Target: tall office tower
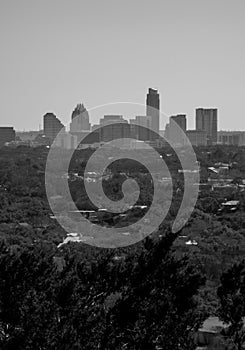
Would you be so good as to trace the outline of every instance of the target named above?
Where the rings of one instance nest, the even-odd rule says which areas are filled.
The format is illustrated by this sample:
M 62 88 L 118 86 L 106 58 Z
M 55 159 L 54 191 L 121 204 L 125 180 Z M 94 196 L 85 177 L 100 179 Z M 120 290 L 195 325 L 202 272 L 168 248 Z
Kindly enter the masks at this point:
M 207 146 L 207 133 L 205 131 L 199 130 L 187 130 L 186 133 L 186 135 L 190 142 L 192 146 Z
M 60 121 L 54 114 L 49 112 L 50 113 L 46 113 L 43 117 L 43 123 L 44 135 L 49 138 L 52 143 L 53 141 L 59 132 L 63 129 L 64 133 L 65 132 L 65 128 L 64 126 Z
M 217 143 L 217 125 L 218 113 L 217 109 L 207 109 L 200 108 L 196 109 L 196 130 L 199 130 L 206 131 L 207 135 L 207 139 L 208 145 L 214 144 Z
M 90 131 L 91 127 L 91 125 L 89 121 L 89 116 L 88 112 L 84 106 L 83 104 L 77 104 L 76 108 L 73 110 L 71 118 L 72 120 L 70 124 L 70 131 L 71 133 L 75 133 L 85 131 Z
M 130 125 L 127 123 L 129 122 L 122 117 L 124 116 L 118 115 L 105 115 L 104 118 L 100 119 L 100 124 L 101 128 L 99 129 L 100 133 L 100 141 L 104 142 L 108 142 L 117 139 L 125 139 L 130 137 Z
M 15 140 L 15 129 L 14 131 L 13 127 L 0 127 L 0 147 L 3 147 L 6 142 L 10 142 Z
M 185 135 L 184 136 L 183 132 L 185 133 L 186 131 L 186 115 L 175 115 L 177 116 L 172 116 L 170 117 L 169 128 L 169 139 L 173 144 L 181 146 L 182 145 L 184 145 L 185 141 Z
M 150 88 L 149 88 L 146 100 L 146 115 L 151 117 L 151 129 L 157 133 L 158 135 L 159 131 L 159 117 L 160 111 L 159 113 L 160 107 L 160 100 L 158 90 Z
M 151 134 L 150 130 L 151 126 L 151 117 L 149 116 L 136 116 L 135 119 L 130 119 L 130 134 L 132 138 L 135 138 L 139 140 L 146 141 L 150 141 L 151 139 Z

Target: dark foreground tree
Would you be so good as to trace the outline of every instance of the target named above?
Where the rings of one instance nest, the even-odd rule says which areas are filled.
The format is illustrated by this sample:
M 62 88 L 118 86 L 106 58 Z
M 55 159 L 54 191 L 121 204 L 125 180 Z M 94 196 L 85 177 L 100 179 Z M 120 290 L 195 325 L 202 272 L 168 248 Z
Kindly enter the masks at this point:
M 235 264 L 226 272 L 222 274 L 221 281 L 221 286 L 219 287 L 217 292 L 220 304 L 218 312 L 220 319 L 226 323 L 230 325 L 228 332 L 229 337 L 233 340 L 237 350 L 242 350 L 242 345 L 245 339 L 245 333 L 243 325 L 244 324 L 243 320 L 245 316 L 245 261 L 242 262 Z
M 202 318 L 196 296 L 199 288 L 204 281 L 195 267 L 191 266 L 187 258 L 176 259 L 171 252 L 174 235 L 166 234 L 161 240 L 155 241 L 148 239 L 144 242 L 129 248 L 114 250 L 96 249 L 85 245 L 69 244 L 59 251 L 54 247 L 42 244 L 20 246 L 17 241 L 9 246 L 9 242 L 2 242 L 0 253 L 0 348 L 6 350 L 31 350 L 35 349 L 46 350 L 67 350 L 94 349 L 114 350 L 125 349 L 136 350 L 153 349 L 190 350 L 195 349 L 193 342 L 193 334 L 200 325 Z
M 101 349 L 190 349 L 195 349 L 193 342 L 193 333 L 197 330 L 200 325 L 203 315 L 198 307 L 197 301 L 195 298 L 198 289 L 204 280 L 195 268 L 189 264 L 187 258 L 176 260 L 171 253 L 170 250 L 173 238 L 171 234 L 153 244 L 150 239 L 145 243 L 146 248 L 133 263 L 129 262 L 128 267 L 126 264 L 126 269 L 128 277 L 121 286 L 121 297 L 116 304 L 110 311 L 107 316 L 107 335 L 101 343 Z

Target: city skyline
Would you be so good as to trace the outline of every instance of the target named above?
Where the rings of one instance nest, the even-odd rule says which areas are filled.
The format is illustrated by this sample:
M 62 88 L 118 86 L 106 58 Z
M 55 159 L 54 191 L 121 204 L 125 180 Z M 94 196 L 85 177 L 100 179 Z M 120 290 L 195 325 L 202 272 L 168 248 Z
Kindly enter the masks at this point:
M 74 147 L 77 140 L 91 132 L 109 123 L 126 123 L 124 131 L 122 125 L 118 127 L 116 126 L 110 130 L 108 136 L 104 136 L 99 132 L 100 136 L 96 133 L 97 136 L 91 135 L 89 143 L 94 144 L 100 141 L 104 141 L 127 135 L 134 138 L 154 141 L 155 137 L 151 139 L 149 132 L 150 129 L 159 134 L 160 139 L 164 135 L 165 139 L 177 145 L 184 145 L 185 143 L 183 131 L 193 145 L 197 146 L 201 146 L 216 144 L 218 140 L 221 143 L 225 143 L 244 144 L 244 132 L 238 136 L 239 131 L 228 136 L 227 131 L 223 131 L 227 134 L 218 134 L 218 109 L 210 108 L 195 108 L 196 118 L 195 129 L 189 129 L 188 120 L 186 114 L 170 115 L 171 116 L 160 115 L 160 94 L 158 90 L 150 87 L 146 95 L 145 104 L 140 106 L 145 112 L 145 114 L 135 114 L 133 119 L 125 118 L 125 114 L 114 113 L 108 113 L 106 109 L 106 114 L 101 112 L 99 107 L 99 123 L 93 124 L 90 123 L 90 116 L 86 108 L 83 103 L 78 103 L 71 113 L 70 123 L 64 125 L 58 117 L 52 112 L 47 112 L 43 117 L 43 129 L 38 131 L 32 131 L 43 135 L 53 141 L 58 133 L 62 130 L 62 137 L 63 141 L 59 140 L 58 143 L 64 144 L 65 141 L 67 145 Z M 161 131 L 159 128 L 159 120 L 165 119 L 165 127 Z M 112 106 L 117 109 L 121 104 L 116 104 L 101 106 L 107 108 Z M 135 104 L 128 104 L 130 112 L 135 106 Z M 10 128 L 1 128 L 4 134 Z M 4 137 L 8 139 L 14 138 L 9 134 Z M 147 127 L 148 132 L 142 130 Z M 126 102 L 122 105 L 126 106 Z
M 166 122 L 164 130 L 159 130 L 159 119 L 166 119 L 166 115 L 160 115 L 160 95 L 158 90 L 149 88 L 146 97 L 145 105 L 141 105 L 146 114 L 135 114 L 135 118 L 128 120 L 124 118 L 124 114 L 113 113 L 108 114 L 108 108 L 106 114 L 99 109 L 101 117 L 103 115 L 98 124 L 91 124 L 89 114 L 84 104 L 77 104 L 71 115 L 71 123 L 65 127 L 57 117 L 52 113 L 46 113 L 43 118 L 43 135 L 46 137 L 58 147 L 73 148 L 79 145 L 81 140 L 83 146 L 87 144 L 98 147 L 101 142 L 108 142 L 112 140 L 128 138 L 140 141 L 152 142 L 156 145 L 162 147 L 166 141 L 181 147 L 188 144 L 186 136 L 189 135 L 191 144 L 197 146 L 204 146 L 216 144 L 218 135 L 218 109 L 208 109 L 200 108 L 196 109 L 196 122 L 195 129 L 187 130 L 187 119 L 185 114 L 170 116 Z M 129 110 L 132 111 L 136 105 L 129 104 Z M 120 104 L 116 104 L 112 106 L 117 109 Z M 240 135 L 236 139 L 240 145 Z M 84 141 L 89 134 L 89 140 Z M 165 142 L 161 137 L 164 136 Z
M 145 93 L 146 98 L 145 100 L 145 104 L 139 103 L 122 102 L 105 104 L 100 106 L 95 107 L 90 110 L 86 108 L 86 105 L 82 102 L 77 102 L 74 106 L 70 108 L 71 112 L 70 113 L 69 118 L 62 118 L 54 111 L 47 111 L 40 117 L 38 129 L 14 129 L 18 132 L 39 131 L 43 130 L 43 119 L 44 115 L 48 114 L 52 114 L 56 116 L 64 125 L 68 131 L 72 126 L 73 118 L 82 112 L 76 112 L 82 109 L 87 115 L 88 119 L 86 123 L 87 125 L 94 126 L 99 125 L 101 119 L 105 114 L 112 115 L 121 115 L 129 123 L 136 117 L 149 117 L 154 120 L 155 116 L 154 115 L 160 106 L 161 94 L 157 89 L 149 87 Z M 196 129 L 196 112 L 199 110 L 218 110 L 218 108 L 208 107 L 198 106 L 200 107 L 194 107 L 193 112 L 193 121 L 189 123 L 191 118 L 186 114 L 182 112 L 175 115 L 180 116 L 184 115 L 186 118 L 186 128 L 191 129 Z M 160 107 L 160 115 L 157 115 L 157 125 L 159 122 L 159 128 L 157 131 L 155 126 L 151 123 L 147 126 L 149 127 L 157 132 L 165 130 L 166 127 L 170 120 L 170 118 L 174 117 L 173 113 L 166 115 L 162 113 Z M 155 96 L 153 98 L 153 102 L 152 106 L 148 106 L 147 103 L 149 96 L 150 91 L 156 93 L 157 96 L 157 104 L 154 108 L 154 103 L 156 103 L 154 100 Z M 114 108 L 119 108 L 119 110 L 115 109 L 110 113 L 101 114 L 101 108 L 110 108 L 111 106 Z M 137 114 L 137 110 L 143 111 L 141 110 L 145 109 L 145 113 L 139 112 Z M 79 124 L 74 126 L 75 128 L 78 127 L 80 128 Z M 91 122 L 90 118 L 95 121 L 96 122 Z M 225 129 L 220 129 L 218 124 L 218 130 L 223 130 Z M 131 105 L 128 110 L 127 105 Z M 88 112 L 92 112 L 92 119 L 90 113 Z M 85 128 L 84 130 L 89 130 L 89 128 Z M 76 122 L 81 123 L 78 119 Z M 153 117 L 149 114 L 153 113 Z M 231 131 L 228 128 L 227 131 Z M 235 128 L 234 131 L 238 131 Z M 190 124 L 192 125 L 190 128 Z
M 43 129 L 39 131 L 20 132 L 16 130 L 17 140 L 10 130 L 14 127 L 0 127 L 2 134 L 2 145 L 7 141 L 12 147 L 24 144 L 34 147 L 41 145 L 52 143 L 59 134 L 59 136 L 55 142 L 56 146 L 64 148 L 76 148 L 83 138 L 88 137 L 87 142 L 83 142 L 83 148 L 85 144 L 98 147 L 100 143 L 107 142 L 119 138 L 129 137 L 139 141 L 154 142 L 155 145 L 162 147 L 165 141 L 169 142 L 178 146 L 184 146 L 189 142 L 194 146 L 205 146 L 219 144 L 244 145 L 245 131 L 218 131 L 218 109 L 210 108 L 196 108 L 196 120 L 195 129 L 188 128 L 187 119 L 185 114 L 172 115 L 168 116 L 160 116 L 167 119 L 164 130 L 159 130 L 159 117 L 160 95 L 157 89 L 148 88 L 145 105 L 140 105 L 146 114 L 135 114 L 135 118 L 127 120 L 124 114 L 108 113 L 106 108 L 106 113 L 102 113 L 100 109 L 100 115 L 99 124 L 90 124 L 90 116 L 84 104 L 78 103 L 71 113 L 70 122 L 65 126 L 58 117 L 52 112 L 47 112 L 43 117 Z M 159 138 L 151 134 L 150 130 L 159 134 Z M 134 107 L 134 104 L 129 104 L 130 110 Z M 115 104 L 112 106 L 118 108 L 119 104 Z
M 186 114 L 169 115 L 169 116 L 162 114 L 160 110 L 160 92 L 156 89 L 149 87 L 146 93 L 145 105 L 142 104 L 131 104 L 126 102 L 120 103 L 110 104 L 102 106 L 98 106 L 98 111 L 95 107 L 95 115 L 99 116 L 95 123 L 90 123 L 90 119 L 91 115 L 83 103 L 77 103 L 71 114 L 70 121 L 66 125 L 62 124 L 66 131 L 72 133 L 81 131 L 85 131 L 89 132 L 100 126 L 104 125 L 104 120 L 108 120 L 112 123 L 119 123 L 118 117 L 122 121 L 131 124 L 141 125 L 150 129 L 158 133 L 164 131 L 171 125 L 171 120 L 175 120 L 174 124 L 178 124 L 183 131 L 192 130 L 206 130 L 210 137 L 213 131 L 210 131 L 214 125 L 214 130 L 218 130 L 218 108 L 202 108 L 204 107 L 195 108 L 195 124 L 193 128 L 189 128 L 188 117 Z M 130 110 L 131 114 L 122 113 L 116 110 L 122 105 Z M 136 105 L 140 109 L 145 111 L 145 113 L 132 113 L 134 109 Z M 47 112 L 43 117 L 43 122 L 45 122 L 45 116 L 48 114 L 54 115 L 61 122 L 63 121 L 52 112 Z M 215 125 L 210 119 L 210 114 L 211 112 L 211 118 L 214 112 L 216 117 Z M 113 113 L 109 113 L 108 107 L 112 107 L 117 109 L 113 109 Z M 200 111 L 202 114 L 202 124 L 200 124 L 199 117 Z M 101 107 L 106 108 L 106 113 L 101 113 Z M 217 134 L 213 141 L 217 143 Z M 160 129 L 160 123 L 164 127 Z M 92 116 L 94 111 L 92 110 Z
M 99 105 L 121 101 L 144 103 L 142 97 L 149 86 L 157 88 L 161 93 L 161 112 L 167 115 L 186 114 L 190 123 L 189 128 L 193 128 L 195 123 L 194 109 L 199 107 L 218 108 L 220 117 L 219 130 L 244 130 L 243 103 L 245 72 L 243 63 L 245 58 L 245 45 L 243 39 L 245 28 L 243 17 L 245 2 L 240 0 L 233 2 L 220 0 L 199 2 L 193 0 L 179 1 L 125 1 L 121 3 L 108 0 L 87 2 L 73 0 L 72 4 L 65 1 L 35 2 L 25 0 L 21 2 L 13 1 L 2 2 L 0 17 L 1 64 L 0 69 L 1 81 L 0 86 L 2 101 L 0 105 L 1 125 L 14 125 L 17 130 L 38 130 L 41 116 L 51 110 L 67 125 L 70 118 L 71 108 L 79 101 L 83 102 L 89 110 Z M 17 112 L 10 111 L 13 105 L 17 106 Z M 96 120 L 90 120 L 94 125 Z

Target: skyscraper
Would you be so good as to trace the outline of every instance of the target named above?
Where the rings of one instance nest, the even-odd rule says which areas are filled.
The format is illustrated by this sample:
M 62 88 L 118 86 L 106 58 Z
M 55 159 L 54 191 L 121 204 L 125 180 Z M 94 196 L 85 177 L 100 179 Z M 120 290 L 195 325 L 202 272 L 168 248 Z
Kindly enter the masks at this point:
M 100 119 L 100 124 L 101 128 L 99 129 L 100 133 L 100 141 L 104 142 L 108 142 L 117 139 L 125 139 L 130 137 L 130 125 L 129 125 L 127 120 L 124 119 L 122 115 L 104 115 L 104 117 Z
M 130 125 L 131 137 L 139 140 L 150 141 L 151 137 L 151 131 L 150 133 L 151 123 L 151 117 L 149 116 L 136 116 L 135 119 L 130 119 Z
M 146 115 L 151 117 L 151 123 L 150 128 L 158 134 L 159 134 L 159 120 L 160 100 L 158 90 L 150 88 L 149 88 L 146 100 Z
M 89 115 L 87 110 L 86 109 L 83 104 L 77 104 L 77 105 L 73 111 L 72 114 L 71 118 L 72 120 L 70 124 L 70 132 L 73 133 L 81 132 L 86 131 L 90 131 L 91 127 L 91 125 L 89 121 Z
M 217 109 L 207 109 L 200 108 L 196 109 L 196 130 L 199 130 L 206 131 L 207 135 L 207 139 L 208 145 L 209 145 L 217 143 L 217 125 L 218 113 Z
M 49 138 L 52 143 L 53 141 L 59 132 L 60 132 L 63 128 L 65 133 L 65 128 L 63 124 L 61 122 L 54 114 L 49 112 L 50 113 L 46 113 L 43 117 L 44 135 Z
M 186 119 L 186 115 L 184 114 L 177 114 L 179 115 L 171 116 L 170 119 L 170 127 L 171 125 L 173 126 L 175 122 L 183 131 L 186 131 L 186 126 L 187 124 Z
M 174 116 L 172 116 L 170 118 L 169 129 L 169 139 L 173 144 L 180 145 L 184 145 L 185 140 L 185 136 L 184 134 L 186 131 L 186 115 L 182 114 Z
M 187 136 L 192 146 L 207 146 L 207 133 L 205 131 L 199 130 L 187 130 L 186 132 L 186 136 Z

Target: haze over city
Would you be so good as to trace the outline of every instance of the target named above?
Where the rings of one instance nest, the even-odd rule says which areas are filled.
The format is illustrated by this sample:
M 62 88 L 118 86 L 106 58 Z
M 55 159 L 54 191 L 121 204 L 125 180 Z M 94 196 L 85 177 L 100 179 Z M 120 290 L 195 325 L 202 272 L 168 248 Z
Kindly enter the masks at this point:
M 161 95 L 161 111 L 168 115 L 183 113 L 187 115 L 190 128 L 194 128 L 195 108 L 202 107 L 219 108 L 219 129 L 244 130 L 243 112 L 245 44 L 243 38 L 245 27 L 243 18 L 245 7 L 244 1 L 196 1 L 192 0 L 180 1 L 111 1 L 48 1 L 36 2 L 24 0 L 20 2 L 14 1 L 2 1 L 0 15 L 0 38 L 1 44 L 0 89 L 2 98 L 0 106 L 1 125 L 6 126 L 13 125 L 16 130 L 37 130 L 42 122 L 42 116 L 47 112 L 53 112 L 65 123 L 69 123 L 73 107 L 82 101 L 88 109 L 111 102 L 125 101 L 145 104 L 144 97 L 149 86 L 156 87 Z M 98 122 L 92 119 L 92 123 Z
M 245 350 L 245 127 L 244 116 L 245 68 L 245 0 L 0 0 L 0 92 L 1 96 L 0 111 L 0 350 L 62 349 L 70 350 Z

